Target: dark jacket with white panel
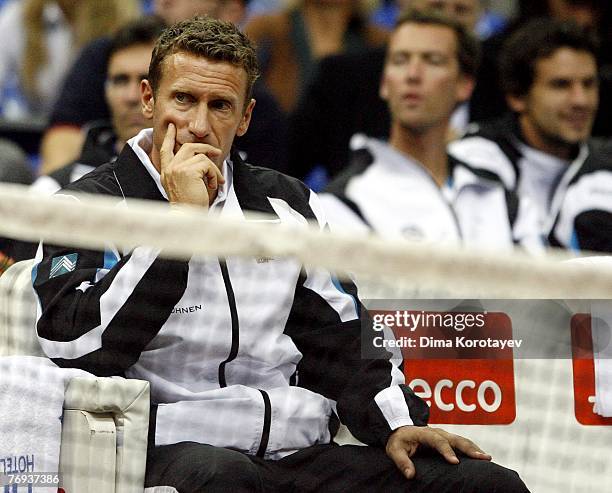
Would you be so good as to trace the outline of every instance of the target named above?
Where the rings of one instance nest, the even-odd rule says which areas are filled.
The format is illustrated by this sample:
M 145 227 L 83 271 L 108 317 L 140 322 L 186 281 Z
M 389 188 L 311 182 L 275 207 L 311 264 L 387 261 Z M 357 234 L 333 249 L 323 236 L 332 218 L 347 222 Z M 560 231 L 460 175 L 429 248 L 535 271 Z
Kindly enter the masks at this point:
M 99 166 L 116 158 L 117 152 L 115 148 L 116 136 L 111 123 L 105 120 L 89 123 L 85 129 L 85 140 L 78 159 L 47 175 L 42 175 L 31 185 L 35 191 L 48 195 L 52 194 L 69 184 L 75 181 Z
M 110 246 L 103 252 L 44 245 L 39 250 L 33 274 L 34 287 L 41 303 L 37 329 L 43 350 L 58 366 L 82 368 L 98 375 L 123 375 L 150 381 L 153 401 L 158 404 L 154 437 L 156 446 L 190 440 L 234 449 L 274 460 L 314 444 L 330 442 L 340 419 L 358 439 L 368 444 L 383 446 L 392 430 L 403 425 L 426 425 L 429 407 L 405 385 L 400 362 L 383 349 L 372 359 L 361 358 L 362 324 L 366 325 L 364 345 L 376 335 L 367 314 L 359 302 L 353 284 L 339 284 L 332 274 L 320 268 L 305 268 L 293 259 L 275 258 L 193 257 L 188 261 L 163 259 L 154 248 L 140 247 L 124 253 Z M 317 196 L 297 180 L 268 169 L 249 166 L 233 154 L 221 213 L 244 219 L 244 211 L 267 212 L 275 223 L 306 227 L 307 219 L 326 227 Z M 160 182 L 133 149 L 131 140 L 116 161 L 102 166 L 66 188 L 62 193 L 83 192 L 116 196 L 118 206 L 128 206 L 131 198 L 166 201 Z
M 588 154 L 581 166 L 572 173 L 565 190 L 549 234 L 551 245 L 570 249 L 577 251 L 612 252 L 612 141 L 591 140 L 586 147 Z
M 515 195 L 504 187 L 499 177 L 493 172 L 474 169 L 449 153 L 449 180 L 441 188 L 421 164 L 396 150 L 386 142 L 356 134 L 351 141 L 352 155 L 351 165 L 332 182 L 321 197 L 328 219 L 334 229 L 372 230 L 387 237 L 401 237 L 435 243 L 459 243 L 469 246 L 507 249 L 517 244 L 536 250 L 542 247 L 541 239 L 535 235 L 531 216 L 519 210 L 520 205 Z
M 497 174 L 503 182 L 505 188 L 516 192 L 521 203 L 530 200 L 521 193 L 527 172 L 540 168 L 543 179 L 531 179 L 531 190 L 541 204 L 538 208 L 538 226 L 541 235 L 551 246 L 580 251 L 612 252 L 612 141 L 591 140 L 577 148 L 575 157 L 559 167 L 555 163 L 558 159 L 527 146 L 522 138 L 516 117 L 509 116 L 503 119 L 480 126 L 476 126 L 462 139 L 449 145 L 450 154 L 466 162 L 475 169 L 484 170 Z

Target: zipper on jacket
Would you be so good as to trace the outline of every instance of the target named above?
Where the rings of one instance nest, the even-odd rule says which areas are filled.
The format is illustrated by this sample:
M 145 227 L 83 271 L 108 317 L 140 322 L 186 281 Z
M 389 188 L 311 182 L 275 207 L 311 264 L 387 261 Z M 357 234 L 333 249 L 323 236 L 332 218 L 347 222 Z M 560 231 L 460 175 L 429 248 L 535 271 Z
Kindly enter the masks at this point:
M 449 186 L 448 184 L 449 180 L 453 180 L 452 173 L 452 169 L 450 166 L 450 161 L 451 157 L 447 154 L 447 159 L 449 163 L 448 172 L 449 173 L 446 181 L 441 187 L 438 185 L 430 171 L 423 165 L 414 160 L 420 167 L 420 171 L 430 182 L 433 185 L 442 201 L 446 206 L 448 211 L 449 211 L 456 227 L 457 234 L 460 241 L 463 241 L 463 234 L 460 223 L 452 202 L 445 197 L 443 188 Z
M 235 297 L 232 285 L 230 280 L 226 262 L 221 260 L 219 260 L 222 275 L 227 295 L 231 318 L 232 341 L 229 356 L 219 365 L 218 378 L 220 387 L 227 387 L 225 372 L 226 364 L 235 359 L 237 355 L 239 346 L 239 325 Z
M 264 403 L 264 422 L 260 444 L 260 445 L 256 454 L 257 457 L 263 458 L 267 449 L 268 445 L 271 425 L 271 404 L 270 399 L 268 393 L 262 390 L 259 390 L 262 395 Z
M 454 203 L 447 199 L 442 188 L 446 187 L 453 188 L 448 184 L 449 180 L 453 179 L 451 175 L 451 171 L 449 168 L 449 175 L 446 182 L 440 187 L 435 180 L 431 174 L 427 169 L 423 167 L 424 173 L 433 185 L 442 201 L 446 206 L 453 220 L 456 227 L 458 238 L 462 243 L 463 239 L 463 234 L 459 220 L 456 212 L 454 208 Z M 454 199 L 458 196 L 458 192 L 457 192 Z
M 549 212 L 544 225 L 543 234 L 548 238 L 552 231 L 560 212 L 563 200 L 569 188 L 571 182 L 583 166 L 585 161 L 589 157 L 590 151 L 587 144 L 583 144 L 580 149 L 578 155 L 572 163 L 568 167 L 555 189 L 551 198 Z

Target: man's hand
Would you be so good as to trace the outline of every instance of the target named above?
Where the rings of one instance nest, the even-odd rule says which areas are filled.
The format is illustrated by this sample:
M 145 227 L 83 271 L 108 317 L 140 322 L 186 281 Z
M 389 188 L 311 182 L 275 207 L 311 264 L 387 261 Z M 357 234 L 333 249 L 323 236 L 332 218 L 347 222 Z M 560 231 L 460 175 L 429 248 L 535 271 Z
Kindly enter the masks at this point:
M 198 205 L 207 208 L 211 205 L 217 194 L 218 185 L 225 182 L 223 175 L 212 159 L 220 156 L 221 150 L 211 145 L 202 143 L 189 143 L 183 144 L 175 155 L 174 151 L 176 136 L 176 127 L 170 123 L 160 150 L 160 166 L 161 182 L 168 196 L 170 203 L 177 203 Z
M 410 458 L 415 454 L 420 444 L 436 450 L 451 464 L 458 464 L 459 460 L 454 451 L 455 449 L 474 459 L 491 460 L 491 456 L 482 451 L 475 443 L 468 439 L 437 428 L 410 426 L 404 426 L 395 430 L 390 436 L 387 442 L 386 449 L 387 454 L 408 479 L 412 479 L 416 472 L 414 464 Z

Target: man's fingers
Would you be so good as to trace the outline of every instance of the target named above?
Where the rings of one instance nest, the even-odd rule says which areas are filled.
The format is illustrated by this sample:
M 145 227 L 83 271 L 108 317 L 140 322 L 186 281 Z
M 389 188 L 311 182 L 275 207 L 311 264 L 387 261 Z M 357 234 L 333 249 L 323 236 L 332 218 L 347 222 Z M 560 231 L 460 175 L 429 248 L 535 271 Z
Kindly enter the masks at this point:
M 436 433 L 432 433 L 429 438 L 429 442 L 428 445 L 438 451 L 449 463 L 454 464 L 458 464 L 459 460 L 456 455 L 448 439 L 441 435 Z
M 160 154 L 161 168 L 163 169 L 165 165 L 171 161 L 174 156 L 174 150 L 176 135 L 176 129 L 173 123 L 169 123 L 162 145 L 160 149 Z
M 213 190 L 217 189 L 220 183 L 224 183 L 225 179 L 222 174 L 222 173 L 214 163 L 211 163 L 209 167 L 205 170 L 205 174 L 207 185 L 209 189 Z
M 408 426 L 404 426 L 397 429 L 392 433 L 387 441 L 386 450 L 387 454 L 404 474 L 409 479 L 415 476 L 415 466 L 411 459 L 420 444 L 435 450 L 442 455 L 449 464 L 459 464 L 459 459 L 455 453 L 455 449 L 472 458 L 484 460 L 491 460 L 491 456 L 482 451 L 475 443 L 468 439 L 437 428 Z
M 451 434 L 437 429 L 426 427 L 424 427 L 418 430 L 420 431 L 419 442 L 437 451 L 451 464 L 458 464 L 459 460 L 454 451 L 449 439 Z
M 469 457 L 484 460 L 491 460 L 492 456 L 485 452 L 472 441 L 464 437 L 449 433 L 443 430 L 436 430 L 440 433 L 441 431 L 446 437 L 453 448 L 460 451 Z
M 404 475 L 407 479 L 411 479 L 415 476 L 416 472 L 414 464 L 410 458 L 410 455 L 416 450 L 416 446 L 407 449 L 399 446 L 387 448 L 387 455 L 391 458 L 398 468 Z
M 203 154 L 212 159 L 219 157 L 222 153 L 221 149 L 217 148 L 212 145 L 203 143 L 187 143 L 182 145 L 180 149 L 177 153 L 177 156 L 181 157 L 184 159 L 199 154 Z
M 177 130 L 175 125 L 170 123 L 165 134 L 160 150 L 160 170 L 161 182 L 171 203 L 188 203 L 207 207 L 216 199 L 218 187 L 225 182 L 222 172 L 216 163 L 222 157 L 222 150 L 210 144 L 198 142 L 190 142 L 182 144 L 175 153 L 177 146 Z
M 211 190 L 216 190 L 220 184 L 225 183 L 225 179 L 222 172 L 210 158 L 204 154 L 197 154 L 178 164 L 174 168 L 174 172 L 176 176 L 180 176 L 183 172 L 194 177 L 199 176 L 204 182 L 207 188 Z

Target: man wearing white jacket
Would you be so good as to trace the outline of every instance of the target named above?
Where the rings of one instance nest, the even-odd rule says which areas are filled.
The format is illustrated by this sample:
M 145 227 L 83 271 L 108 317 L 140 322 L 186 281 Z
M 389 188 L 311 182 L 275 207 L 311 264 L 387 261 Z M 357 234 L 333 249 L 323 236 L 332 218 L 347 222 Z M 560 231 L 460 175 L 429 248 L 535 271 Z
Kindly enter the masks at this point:
M 494 173 L 477 170 L 447 153 L 446 143 L 451 115 L 457 106 L 469 99 L 474 85 L 478 61 L 478 43 L 458 22 L 436 15 L 413 11 L 402 15 L 390 38 L 379 94 L 387 103 L 391 116 L 391 130 L 388 142 L 359 135 L 353 136 L 351 165 L 331 182 L 321 197 L 332 228 L 371 229 L 384 236 L 404 237 L 436 243 L 462 243 L 469 246 L 500 248 L 510 248 L 515 242 L 538 249 L 540 241 L 534 237 L 528 215 L 521 214 L 522 221 L 516 222 L 518 201 L 514 195 L 505 189 L 500 178 Z
M 505 188 L 517 194 L 521 204 L 528 202 L 535 213 L 538 234 L 553 245 L 575 250 L 612 251 L 612 212 L 609 198 L 612 191 L 611 152 L 609 143 L 595 143 L 589 138 L 599 103 L 597 51 L 597 43 L 590 32 L 572 23 L 545 19 L 533 21 L 520 29 L 509 39 L 501 54 L 500 67 L 506 98 L 513 113 L 499 120 L 477 126 L 462 139 L 450 145 L 450 155 L 483 172 L 496 173 L 502 180 Z

